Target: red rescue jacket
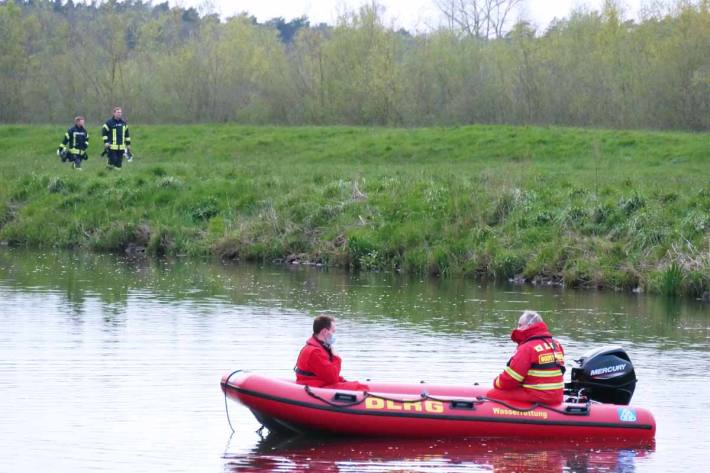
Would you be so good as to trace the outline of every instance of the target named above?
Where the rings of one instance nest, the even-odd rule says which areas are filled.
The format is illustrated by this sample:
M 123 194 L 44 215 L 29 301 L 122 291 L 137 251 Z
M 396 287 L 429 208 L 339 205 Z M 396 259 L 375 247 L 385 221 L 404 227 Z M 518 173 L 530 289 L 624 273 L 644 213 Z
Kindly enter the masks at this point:
M 518 348 L 509 361 L 507 366 L 494 382 L 496 388 L 503 390 L 523 389 L 535 399 L 548 404 L 556 404 L 562 402 L 564 385 L 563 381 L 564 353 L 562 345 L 552 338 L 545 323 L 539 322 L 523 330 L 515 329 L 510 337 L 518 343 Z
M 344 378 L 340 376 L 341 364 L 341 358 L 330 351 L 324 344 L 314 337 L 312 337 L 307 340 L 298 357 L 295 368 L 297 383 L 314 387 L 323 387 L 333 385 L 340 382 L 345 382 Z

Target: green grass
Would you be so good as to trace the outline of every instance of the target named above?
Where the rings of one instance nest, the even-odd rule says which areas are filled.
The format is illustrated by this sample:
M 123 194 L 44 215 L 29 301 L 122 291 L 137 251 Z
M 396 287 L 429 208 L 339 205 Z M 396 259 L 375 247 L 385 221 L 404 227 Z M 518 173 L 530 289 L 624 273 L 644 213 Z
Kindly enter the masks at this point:
M 108 171 L 97 150 L 98 127 L 91 128 L 93 147 L 81 173 L 61 164 L 54 152 L 64 130 L 61 126 L 0 126 L 0 240 L 16 246 L 82 248 L 114 252 L 138 249 L 153 255 L 205 255 L 267 262 L 299 260 L 366 270 L 393 270 L 421 274 L 561 282 L 574 287 L 603 287 L 700 296 L 710 289 L 710 134 L 496 126 L 414 129 L 244 127 L 235 125 L 147 126 L 132 126 L 136 159 L 121 171 Z

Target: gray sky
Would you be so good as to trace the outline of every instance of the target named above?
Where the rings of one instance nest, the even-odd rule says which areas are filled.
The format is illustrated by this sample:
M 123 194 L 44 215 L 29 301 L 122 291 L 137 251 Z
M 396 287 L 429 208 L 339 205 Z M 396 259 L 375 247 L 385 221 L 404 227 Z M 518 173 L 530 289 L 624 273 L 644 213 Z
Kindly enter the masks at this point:
M 340 12 L 356 9 L 363 4 L 369 3 L 369 0 L 170 0 L 173 5 L 189 6 L 212 5 L 213 10 L 226 17 L 245 11 L 256 16 L 260 22 L 275 17 L 282 17 L 287 20 L 304 15 L 308 16 L 312 23 L 324 22 L 334 24 Z M 385 17 L 388 23 L 393 23 L 398 27 L 404 27 L 411 30 L 423 30 L 439 24 L 439 14 L 432 0 L 378 0 L 385 8 Z M 554 17 L 566 17 L 571 9 L 578 6 L 586 6 L 597 10 L 604 0 L 526 0 L 526 7 L 523 14 L 525 19 L 529 20 L 539 27 L 545 27 Z M 621 0 L 627 11 L 626 16 L 635 16 L 642 0 Z

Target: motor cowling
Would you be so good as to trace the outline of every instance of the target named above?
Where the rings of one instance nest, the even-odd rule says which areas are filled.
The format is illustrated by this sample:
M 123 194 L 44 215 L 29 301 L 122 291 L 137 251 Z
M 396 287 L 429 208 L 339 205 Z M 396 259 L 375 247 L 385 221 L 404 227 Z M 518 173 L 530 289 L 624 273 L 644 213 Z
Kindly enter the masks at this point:
M 606 346 L 586 352 L 579 360 L 575 360 L 579 366 L 571 369 L 571 382 L 565 386 L 577 395 L 581 394 L 594 401 L 622 405 L 628 405 L 633 395 L 637 380 L 633 366 L 628 355 L 621 346 Z

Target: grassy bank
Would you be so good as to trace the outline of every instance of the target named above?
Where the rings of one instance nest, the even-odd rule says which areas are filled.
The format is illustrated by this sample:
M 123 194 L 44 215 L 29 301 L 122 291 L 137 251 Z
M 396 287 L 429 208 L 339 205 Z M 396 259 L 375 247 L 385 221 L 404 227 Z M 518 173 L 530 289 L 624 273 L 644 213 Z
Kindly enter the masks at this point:
M 228 125 L 133 126 L 136 159 L 121 171 L 108 171 L 97 154 L 98 128 L 93 126 L 93 148 L 82 172 L 74 172 L 53 154 L 64 130 L 61 126 L 0 126 L 0 240 L 12 245 L 35 247 L 76 247 L 104 251 L 218 256 L 225 259 L 316 262 L 365 270 L 397 270 L 414 273 L 564 283 L 569 286 L 635 289 L 700 297 L 710 286 L 710 134 L 697 134 L 490 126 L 424 129 L 302 128 L 259 128 Z

